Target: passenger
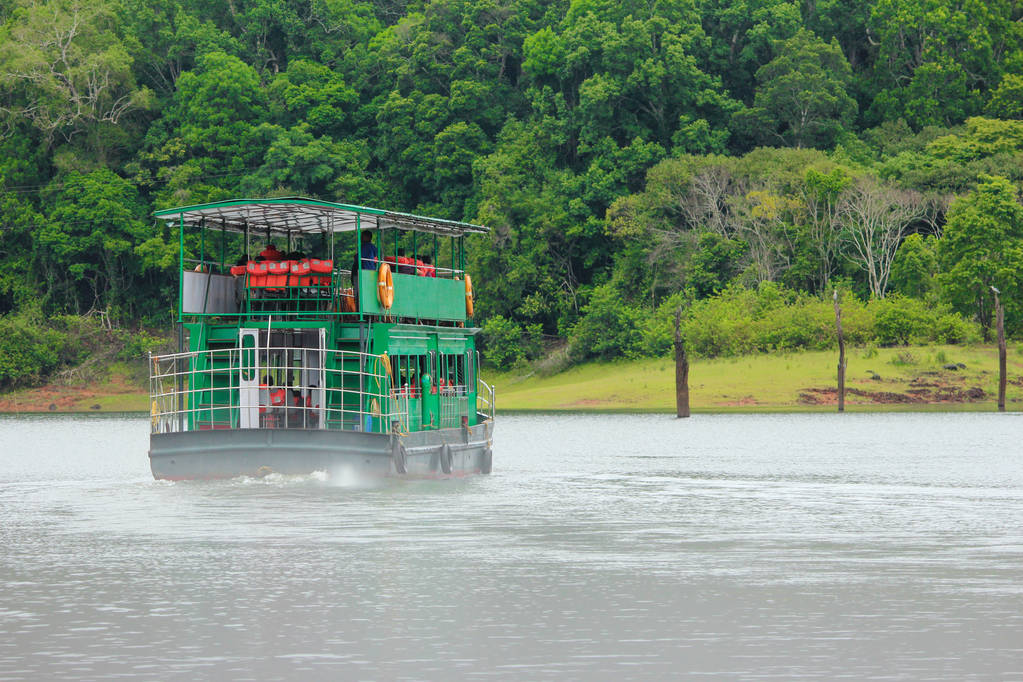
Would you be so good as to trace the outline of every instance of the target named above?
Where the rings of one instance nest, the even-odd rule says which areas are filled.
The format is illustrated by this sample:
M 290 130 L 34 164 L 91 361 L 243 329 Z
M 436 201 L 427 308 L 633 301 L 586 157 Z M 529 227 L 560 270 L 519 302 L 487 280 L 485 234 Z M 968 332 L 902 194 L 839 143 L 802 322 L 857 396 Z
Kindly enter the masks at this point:
M 416 271 L 416 275 L 422 277 L 426 276 L 425 273 L 425 264 L 421 257 L 415 260 Z
M 302 397 L 300 389 L 291 389 L 291 399 L 287 411 L 287 424 L 288 428 L 301 428 L 304 424 L 304 413 Z
M 376 247 L 373 243 L 373 234 L 369 231 L 365 231 L 361 233 L 361 243 L 359 251 L 353 258 L 351 273 L 351 279 L 354 298 L 358 302 L 360 259 L 361 257 L 361 269 L 366 270 L 375 270 L 377 266 L 377 251 Z
M 362 233 L 360 252 L 362 260 L 362 269 L 375 270 L 377 266 L 378 258 L 377 248 L 373 243 L 373 236 L 371 232 L 367 231 Z
M 272 261 L 281 260 L 284 254 L 278 250 L 276 246 L 272 242 L 268 242 L 266 248 L 259 253 L 263 260 Z
M 406 256 L 406 253 L 404 249 L 398 249 L 397 254 L 397 272 L 400 274 L 409 274 L 414 275 L 415 273 L 414 263 L 412 259 Z
M 306 424 L 307 428 L 315 428 L 318 422 L 318 414 L 319 404 L 313 404 L 313 395 L 316 394 L 317 384 L 312 384 L 308 389 L 305 401 Z
M 264 416 L 264 423 L 267 428 L 279 428 L 281 423 L 280 417 L 286 403 L 286 392 L 284 387 L 274 385 L 272 378 L 264 377 L 264 384 L 268 392 L 269 404 L 269 408 Z
M 436 268 L 432 264 L 432 258 L 428 255 L 424 255 L 422 259 L 424 264 L 423 270 L 420 274 L 425 277 L 429 277 L 436 278 Z

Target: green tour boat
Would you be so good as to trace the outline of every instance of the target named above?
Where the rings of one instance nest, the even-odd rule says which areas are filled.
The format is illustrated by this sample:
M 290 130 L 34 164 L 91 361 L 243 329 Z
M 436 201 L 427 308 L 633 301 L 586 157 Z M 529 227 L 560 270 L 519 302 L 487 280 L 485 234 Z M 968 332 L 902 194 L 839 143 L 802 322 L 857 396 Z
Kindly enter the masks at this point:
M 179 236 L 178 352 L 150 357 L 151 422 L 150 463 L 156 479 L 197 479 L 322 472 L 384 475 L 451 476 L 491 472 L 495 390 L 480 378 L 471 278 L 465 271 L 465 237 L 489 231 L 478 225 L 303 198 L 239 199 L 155 212 Z

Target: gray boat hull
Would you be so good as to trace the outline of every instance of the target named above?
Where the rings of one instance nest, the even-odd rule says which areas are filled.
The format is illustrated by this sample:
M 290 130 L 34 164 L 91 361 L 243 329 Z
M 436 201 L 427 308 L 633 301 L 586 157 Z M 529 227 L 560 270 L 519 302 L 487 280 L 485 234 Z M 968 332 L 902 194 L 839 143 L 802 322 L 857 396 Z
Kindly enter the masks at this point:
M 284 429 L 231 429 L 152 434 L 149 454 L 152 472 L 156 479 L 177 480 L 229 478 L 241 476 L 262 476 L 272 473 L 299 475 L 317 472 L 351 472 L 360 475 L 430 477 L 458 476 L 475 473 L 491 473 L 493 421 L 487 420 L 475 426 L 433 430 L 394 435 L 344 431 Z

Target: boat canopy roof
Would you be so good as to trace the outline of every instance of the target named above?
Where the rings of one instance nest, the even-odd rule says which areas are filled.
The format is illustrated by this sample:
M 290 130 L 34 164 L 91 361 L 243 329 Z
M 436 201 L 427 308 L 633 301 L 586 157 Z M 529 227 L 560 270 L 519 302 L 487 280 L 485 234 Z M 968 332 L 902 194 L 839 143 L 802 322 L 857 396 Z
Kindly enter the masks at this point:
M 157 211 L 153 214 L 172 225 L 181 223 L 211 229 L 224 229 L 228 231 L 287 234 L 305 233 L 314 234 L 380 229 L 391 229 L 424 232 L 445 236 L 460 237 L 470 233 L 488 233 L 490 228 L 472 224 L 365 207 L 297 197 L 229 200 Z

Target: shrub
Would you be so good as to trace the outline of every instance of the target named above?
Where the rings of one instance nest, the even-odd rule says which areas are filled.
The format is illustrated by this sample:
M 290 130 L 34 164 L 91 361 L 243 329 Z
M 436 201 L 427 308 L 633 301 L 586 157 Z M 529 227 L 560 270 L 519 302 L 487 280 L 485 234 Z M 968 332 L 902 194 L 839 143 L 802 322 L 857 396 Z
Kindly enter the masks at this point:
M 129 332 L 125 331 L 120 334 L 123 343 L 123 347 L 119 352 L 117 357 L 121 360 L 130 361 L 144 358 L 150 353 L 159 349 L 167 344 L 167 339 L 165 338 L 154 336 L 143 330 L 135 332 Z
M 774 283 L 767 282 L 754 289 L 734 283 L 715 296 L 687 304 L 687 295 L 681 292 L 665 300 L 655 311 L 646 313 L 607 298 L 607 289 L 598 289 L 576 331 L 589 335 L 573 338 L 573 361 L 589 357 L 607 357 L 600 349 L 616 348 L 616 355 L 666 356 L 672 352 L 675 309 L 683 305 L 683 334 L 688 352 L 705 357 L 734 356 L 758 352 L 834 349 L 837 345 L 833 300 L 794 292 Z M 948 308 L 897 295 L 866 303 L 846 291 L 841 301 L 844 340 L 851 346 L 873 345 L 875 355 L 877 346 L 889 346 L 920 342 L 961 343 L 979 339 L 979 327 Z M 638 328 L 639 341 L 625 331 Z
M 871 307 L 874 313 L 874 336 L 880 345 L 903 345 L 922 342 L 958 343 L 979 339 L 979 331 L 977 325 L 965 319 L 957 313 L 950 312 L 948 308 L 943 306 L 931 306 L 923 301 L 899 296 L 893 296 L 883 300 L 871 302 Z
M 942 343 L 956 344 L 980 341 L 981 335 L 977 324 L 965 319 L 958 313 L 947 313 L 939 316 L 934 325 L 934 335 L 936 340 Z
M 30 385 L 39 381 L 60 366 L 62 357 L 68 348 L 68 336 L 60 331 L 46 327 L 29 314 L 0 316 L 0 388 L 7 389 Z
M 903 345 L 929 338 L 933 330 L 934 316 L 921 301 L 896 295 L 885 299 L 872 302 L 875 316 L 874 326 L 875 338 L 881 346 Z
M 522 329 L 512 321 L 500 315 L 496 315 L 487 320 L 482 329 L 482 339 L 484 343 L 484 357 L 487 363 L 499 370 L 507 369 L 513 366 L 525 356 L 521 345 Z
M 583 309 L 583 316 L 574 327 L 570 338 L 569 355 L 574 362 L 592 358 L 604 360 L 638 356 L 641 347 L 639 329 L 641 320 L 644 316 L 640 311 L 627 304 L 609 283 L 593 289 L 588 303 Z

